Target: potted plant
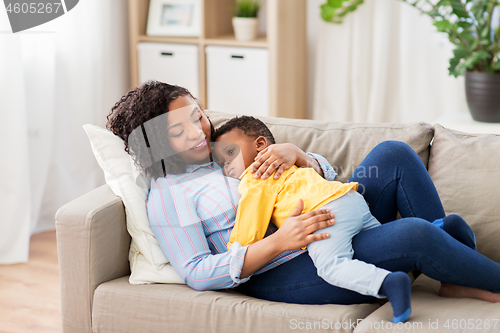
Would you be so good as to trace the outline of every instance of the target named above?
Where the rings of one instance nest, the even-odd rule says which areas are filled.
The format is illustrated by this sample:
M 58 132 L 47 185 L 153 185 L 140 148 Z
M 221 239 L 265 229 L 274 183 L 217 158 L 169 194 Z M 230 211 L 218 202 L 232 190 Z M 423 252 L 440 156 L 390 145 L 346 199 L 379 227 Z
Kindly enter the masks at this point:
M 232 22 L 235 34 L 236 40 L 244 41 L 253 40 L 257 38 L 258 26 L 258 22 L 257 15 L 260 8 L 260 4 L 258 0 L 237 0 L 233 10 L 234 18 L 233 16 Z
M 500 10 L 500 0 L 442 0 L 438 1 L 424 0 L 402 0 L 418 9 L 422 13 L 431 17 L 437 30 L 447 34 L 451 43 L 455 45 L 453 56 L 450 60 L 449 74 L 456 76 L 465 75 L 466 96 L 469 109 L 474 120 L 488 122 L 500 122 L 500 22 L 500 18 L 494 19 L 495 10 Z M 361 4 L 364 0 L 328 0 L 327 4 L 321 5 L 321 15 L 324 20 L 336 23 L 341 23 L 344 16 L 353 11 Z

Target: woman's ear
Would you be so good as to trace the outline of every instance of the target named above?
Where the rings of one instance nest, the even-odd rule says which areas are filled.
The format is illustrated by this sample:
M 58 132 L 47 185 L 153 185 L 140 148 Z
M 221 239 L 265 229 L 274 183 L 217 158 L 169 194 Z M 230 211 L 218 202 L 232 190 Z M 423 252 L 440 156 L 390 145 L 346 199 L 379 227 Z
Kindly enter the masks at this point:
M 262 151 L 263 150 L 268 146 L 268 142 L 266 138 L 264 136 L 260 136 L 253 142 L 255 142 L 255 146 L 258 152 Z

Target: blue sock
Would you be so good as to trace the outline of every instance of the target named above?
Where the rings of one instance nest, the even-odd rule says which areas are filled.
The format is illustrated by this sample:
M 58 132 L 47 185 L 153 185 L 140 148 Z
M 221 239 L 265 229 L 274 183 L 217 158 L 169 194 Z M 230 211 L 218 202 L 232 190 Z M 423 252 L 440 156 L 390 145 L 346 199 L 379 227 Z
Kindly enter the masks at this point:
M 407 274 L 402 272 L 393 272 L 386 276 L 379 291 L 380 294 L 387 297 L 390 302 L 393 309 L 393 314 L 394 316 L 392 320 L 393 323 L 405 322 L 411 314 L 411 281 Z
M 440 219 L 438 219 L 432 222 L 432 224 L 433 224 L 441 229 L 443 229 L 444 225 L 444 219 L 442 218 Z
M 451 214 L 442 219 L 438 219 L 431 223 L 442 229 L 454 238 L 472 249 L 476 250 L 476 239 L 474 233 L 465 221 L 460 216 L 455 214 Z

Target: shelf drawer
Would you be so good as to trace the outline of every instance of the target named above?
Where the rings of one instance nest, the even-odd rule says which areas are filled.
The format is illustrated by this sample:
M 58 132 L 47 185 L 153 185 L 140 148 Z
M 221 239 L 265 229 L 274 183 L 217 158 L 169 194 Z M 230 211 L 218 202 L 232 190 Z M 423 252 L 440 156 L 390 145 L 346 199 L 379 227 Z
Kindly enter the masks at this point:
M 204 49 L 206 53 L 207 73 L 207 109 L 240 114 L 259 116 L 269 116 L 269 57 L 267 49 L 261 49 L 241 47 L 208 46 Z
M 193 45 L 142 42 L 137 45 L 138 50 L 139 70 L 139 81 L 142 82 L 153 79 L 187 88 L 195 98 L 199 98 L 199 88 L 198 45 Z

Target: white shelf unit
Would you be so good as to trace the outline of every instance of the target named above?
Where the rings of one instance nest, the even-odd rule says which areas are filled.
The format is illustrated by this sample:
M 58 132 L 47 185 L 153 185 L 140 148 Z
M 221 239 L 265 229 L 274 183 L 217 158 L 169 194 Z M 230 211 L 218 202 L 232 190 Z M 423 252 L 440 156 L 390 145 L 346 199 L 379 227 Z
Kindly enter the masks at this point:
M 220 46 L 243 47 L 253 49 L 267 49 L 267 66 L 268 98 L 268 115 L 292 118 L 307 118 L 307 72 L 306 9 L 306 0 L 267 0 L 263 2 L 265 13 L 266 32 L 254 41 L 243 42 L 235 40 L 231 22 L 232 16 L 230 9 L 234 4 L 236 0 L 202 0 L 202 14 L 201 35 L 197 37 L 162 37 L 146 35 L 147 18 L 149 7 L 149 0 L 129 0 L 129 10 L 131 78 L 132 86 L 136 86 L 140 83 L 137 44 L 142 42 L 198 45 L 198 93 L 197 97 L 205 107 L 209 104 L 207 97 L 207 58 L 205 50 L 207 46 Z M 218 111 L 237 112 L 237 110 L 220 110 Z M 247 91 L 250 99 L 253 91 Z M 265 71 L 265 65 L 260 71 Z

